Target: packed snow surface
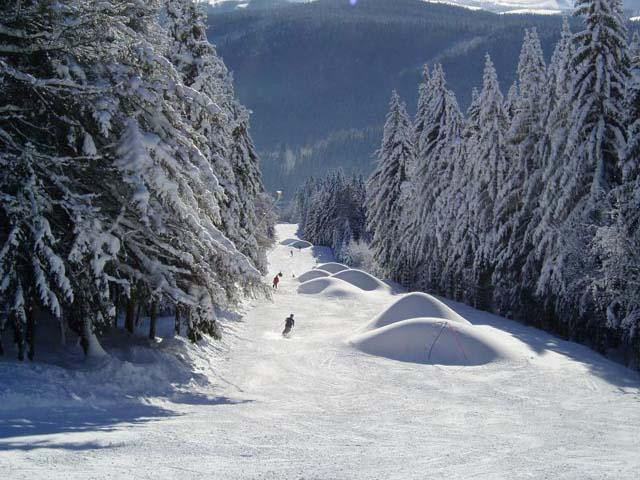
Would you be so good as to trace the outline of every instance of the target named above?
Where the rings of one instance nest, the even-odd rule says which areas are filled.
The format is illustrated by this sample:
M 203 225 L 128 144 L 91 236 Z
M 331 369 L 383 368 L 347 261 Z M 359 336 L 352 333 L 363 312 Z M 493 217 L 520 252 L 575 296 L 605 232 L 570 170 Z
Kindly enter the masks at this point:
M 332 262 L 328 249 L 318 247 L 296 250 L 278 244 L 269 255 L 271 270 L 265 277 L 268 282 L 281 270 L 283 277 L 272 301 L 260 300 L 246 307 L 244 318 L 226 319 L 223 340 L 193 346 L 162 331 L 163 340 L 150 350 L 142 345 L 130 354 L 123 350 L 105 371 L 93 363 L 72 368 L 64 364 L 16 362 L 6 355 L 0 362 L 0 474 L 3 479 L 200 479 L 248 480 L 305 479 L 309 480 L 364 479 L 418 480 L 444 478 L 451 480 L 589 479 L 636 480 L 640 469 L 640 378 L 636 373 L 607 360 L 589 349 L 526 326 L 446 300 L 442 301 L 473 324 L 473 328 L 518 354 L 516 361 L 494 361 L 473 367 L 409 363 L 361 352 L 347 341 L 398 297 L 386 292 L 367 292 L 337 301 L 318 295 L 299 295 L 296 290 L 300 284 L 291 275 L 310 271 L 316 263 Z M 291 338 L 281 337 L 285 317 L 294 312 L 296 321 Z M 296 225 L 278 225 L 279 239 L 295 237 Z M 103 343 L 108 353 L 120 352 Z
M 316 268 L 324 270 L 329 272 L 333 274 L 349 269 L 349 267 L 345 265 L 335 262 L 331 262 L 320 265 L 319 264 Z
M 357 299 L 363 297 L 363 291 L 357 287 L 345 281 L 330 277 L 323 278 L 317 278 L 303 283 L 297 288 L 297 292 L 301 294 L 310 294 L 312 295 L 319 294 L 325 297 L 332 298 L 346 298 Z
M 365 329 L 370 330 L 386 326 L 390 324 L 408 319 L 420 317 L 433 317 L 467 325 L 471 323 L 445 304 L 436 298 L 428 294 L 419 292 L 413 292 L 402 296 L 385 308 L 368 323 L 367 322 Z
M 440 318 L 416 318 L 402 321 L 353 337 L 349 342 L 357 349 L 370 354 L 401 361 L 439 365 L 453 365 L 470 366 L 481 365 L 500 360 L 516 360 L 519 356 L 516 352 L 487 332 L 468 325 L 447 321 Z
M 331 278 L 339 279 L 347 282 L 365 291 L 372 291 L 389 292 L 390 290 L 389 286 L 370 274 L 361 270 L 353 269 L 347 269 L 332 275 Z
M 314 269 L 304 273 L 298 277 L 297 276 L 298 281 L 302 283 L 311 280 L 318 278 L 326 277 L 330 276 L 330 273 L 324 270 L 320 269 Z

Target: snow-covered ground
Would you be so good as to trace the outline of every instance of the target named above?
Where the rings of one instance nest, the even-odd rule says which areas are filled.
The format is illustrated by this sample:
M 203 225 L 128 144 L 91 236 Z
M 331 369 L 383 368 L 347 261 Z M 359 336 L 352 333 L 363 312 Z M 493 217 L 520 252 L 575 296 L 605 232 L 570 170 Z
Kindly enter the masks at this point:
M 449 301 L 442 301 L 473 324 L 455 327 L 474 341 L 492 341 L 510 352 L 509 356 L 474 366 L 403 362 L 359 351 L 358 340 L 372 320 L 402 296 L 392 284 L 361 291 L 355 284 L 362 275 L 341 275 L 330 288 L 349 294 L 298 293 L 298 276 L 333 258 L 325 248 L 295 248 L 278 244 L 270 255 L 271 277 L 280 271 L 284 274 L 272 301 L 256 301 L 243 319 L 228 323 L 224 341 L 194 347 L 176 339 L 166 339 L 153 349 L 144 347 L 100 365 L 90 365 L 77 370 L 40 363 L 0 362 L 0 471 L 5 479 L 163 478 L 268 479 L 526 479 L 636 479 L 640 470 L 640 376 L 587 349 L 541 331 Z M 393 325 L 410 325 L 412 337 L 434 322 L 402 320 L 381 328 L 394 330 L 394 343 L 404 338 Z M 285 316 L 294 312 L 296 323 L 291 339 L 280 336 Z M 280 239 L 295 237 L 294 225 L 279 225 Z M 451 333 L 449 345 L 457 345 L 458 337 Z M 171 388 L 153 386 L 167 380 Z M 378 343 L 385 333 L 375 330 Z

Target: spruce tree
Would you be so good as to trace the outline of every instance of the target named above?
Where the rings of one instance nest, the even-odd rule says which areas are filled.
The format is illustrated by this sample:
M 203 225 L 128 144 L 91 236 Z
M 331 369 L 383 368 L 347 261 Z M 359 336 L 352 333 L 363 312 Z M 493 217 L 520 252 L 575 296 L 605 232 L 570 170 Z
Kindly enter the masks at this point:
M 407 187 L 407 168 L 414 160 L 413 144 L 411 140 L 412 129 L 405 107 L 395 90 L 392 95 L 384 129 L 382 145 L 377 154 L 377 167 L 367 181 L 367 228 L 372 234 L 371 246 L 375 257 L 385 271 L 391 273 L 399 259 L 394 256 L 400 240 L 399 223 L 403 210 L 412 206 L 401 204 L 402 191 Z

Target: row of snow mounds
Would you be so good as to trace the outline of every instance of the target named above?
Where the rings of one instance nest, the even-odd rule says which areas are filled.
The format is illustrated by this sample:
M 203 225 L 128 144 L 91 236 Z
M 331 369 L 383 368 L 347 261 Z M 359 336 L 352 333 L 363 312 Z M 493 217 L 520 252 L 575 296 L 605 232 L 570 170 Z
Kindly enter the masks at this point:
M 315 267 L 313 268 L 316 269 L 320 269 L 329 272 L 330 274 L 334 274 L 345 270 L 351 269 L 347 266 L 336 262 L 330 262 L 328 263 L 322 264 Z
M 327 277 L 331 275 L 330 273 L 324 270 L 320 269 L 314 269 L 304 273 L 297 278 L 300 283 L 302 283 L 319 278 Z
M 377 278 L 364 271 L 356 269 L 347 269 L 334 274 L 330 277 L 343 280 L 367 292 L 380 291 L 390 293 L 391 290 L 389 286 Z
M 388 307 L 379 314 L 368 323 L 365 328 L 367 330 L 372 330 L 392 324 L 401 321 L 413 318 L 428 317 L 438 318 L 464 325 L 471 325 L 470 322 L 439 300 L 432 296 L 425 293 L 417 292 L 413 292 L 403 296 Z
M 298 293 L 311 294 L 320 294 L 326 295 L 330 292 L 333 295 L 337 289 L 341 291 L 345 289 L 345 283 L 363 292 L 380 292 L 391 293 L 391 288 L 379 279 L 361 270 L 351 269 L 341 264 L 332 262 L 318 266 L 312 270 L 304 273 L 298 278 L 301 283 L 298 289 Z M 327 278 L 331 281 L 319 281 Z M 327 290 L 330 284 L 332 289 Z M 337 272 L 332 274 L 333 270 Z
M 355 299 L 361 296 L 364 292 L 357 287 L 343 280 L 331 277 L 323 277 L 310 280 L 298 285 L 297 292 L 301 294 L 320 294 L 326 297 L 332 298 L 349 299 Z
M 368 354 L 406 362 L 441 365 L 464 366 L 475 366 L 501 360 L 512 360 L 517 358 L 515 352 L 500 343 L 486 332 L 469 325 L 437 318 L 414 318 L 394 323 L 353 337 L 348 341 L 356 348 Z
M 303 240 L 292 238 L 288 238 L 281 241 L 280 244 L 285 246 L 289 246 L 293 248 L 297 248 L 299 249 L 312 247 L 313 246 L 310 242 Z

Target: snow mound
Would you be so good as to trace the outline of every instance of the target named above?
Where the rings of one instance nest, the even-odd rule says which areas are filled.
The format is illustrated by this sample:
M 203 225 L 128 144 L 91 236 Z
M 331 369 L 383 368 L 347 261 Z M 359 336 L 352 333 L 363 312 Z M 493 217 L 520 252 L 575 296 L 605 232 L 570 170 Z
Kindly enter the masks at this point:
M 349 269 L 338 272 L 331 276 L 333 278 L 337 278 L 345 281 L 365 291 L 388 291 L 390 290 L 389 286 L 377 278 L 364 271 L 355 269 Z
M 330 277 L 323 277 L 307 281 L 299 285 L 296 291 L 301 294 L 309 294 L 313 295 L 320 294 L 326 297 L 337 298 L 360 298 L 364 292 L 346 281 Z
M 339 263 L 335 262 L 330 262 L 316 267 L 317 269 L 321 269 L 329 272 L 333 274 L 349 269 L 349 267 Z
M 413 318 L 426 317 L 438 318 L 454 322 L 465 325 L 471 325 L 471 323 L 433 296 L 419 292 L 413 292 L 403 296 L 403 297 L 393 303 L 374 318 L 370 323 L 365 326 L 366 330 L 371 330 L 386 326 L 397 322 Z
M 282 245 L 290 245 L 300 240 L 293 238 L 288 238 L 279 242 L 281 246 Z
M 302 240 L 295 240 L 295 241 L 288 244 L 286 245 L 291 247 L 300 249 L 312 247 L 313 246 L 310 242 Z
M 306 272 L 302 274 L 298 277 L 298 282 L 302 283 L 318 278 L 327 277 L 331 275 L 330 273 L 324 270 L 320 269 L 315 269 Z
M 362 352 L 395 360 L 414 363 L 442 365 L 475 366 L 502 360 L 513 360 L 517 358 L 517 354 L 484 331 L 471 326 L 436 318 L 415 318 L 394 323 L 381 328 L 352 337 L 349 343 Z

